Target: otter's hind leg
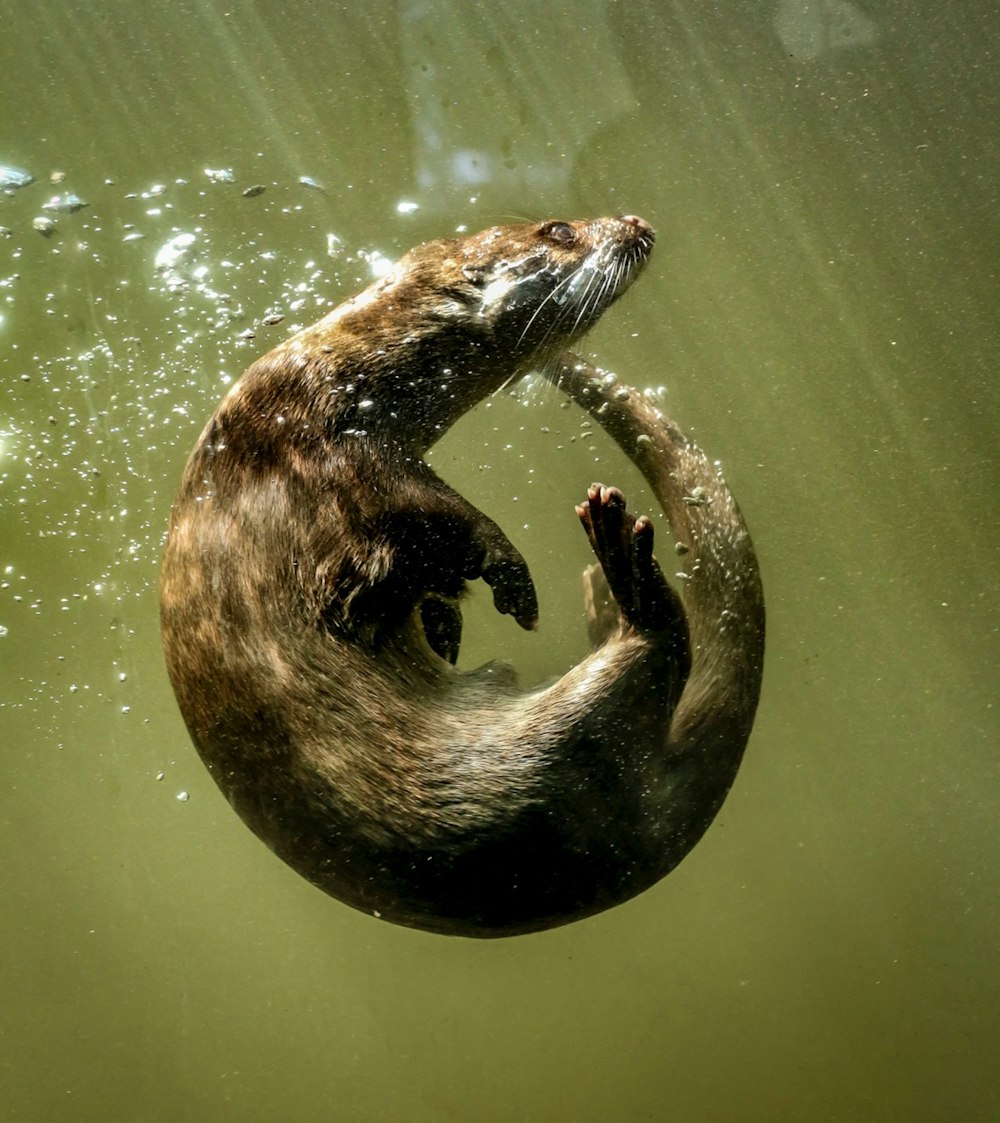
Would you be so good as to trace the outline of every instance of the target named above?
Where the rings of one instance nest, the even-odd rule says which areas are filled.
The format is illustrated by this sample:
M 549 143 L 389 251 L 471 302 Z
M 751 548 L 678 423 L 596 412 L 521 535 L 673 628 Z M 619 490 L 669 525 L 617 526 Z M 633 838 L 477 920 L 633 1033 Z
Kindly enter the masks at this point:
M 588 492 L 587 502 L 578 506 L 577 511 L 624 624 L 646 634 L 671 634 L 687 654 L 687 624 L 684 609 L 679 597 L 667 582 L 653 554 L 654 529 L 651 521 L 645 515 L 637 518 L 627 511 L 625 497 L 618 488 L 593 483 Z M 594 611 L 595 630 L 606 633 L 608 624 L 607 608 L 601 606 L 600 583 L 590 578 L 590 595 L 597 599 Z
M 588 637 L 594 650 L 601 646 L 614 635 L 620 625 L 621 617 L 600 563 L 594 562 L 586 567 L 583 572 L 583 595 Z
M 430 647 L 442 658 L 454 665 L 457 661 L 460 649 L 463 623 L 461 611 L 456 601 L 448 600 L 429 593 L 420 603 L 419 610 L 424 633 Z

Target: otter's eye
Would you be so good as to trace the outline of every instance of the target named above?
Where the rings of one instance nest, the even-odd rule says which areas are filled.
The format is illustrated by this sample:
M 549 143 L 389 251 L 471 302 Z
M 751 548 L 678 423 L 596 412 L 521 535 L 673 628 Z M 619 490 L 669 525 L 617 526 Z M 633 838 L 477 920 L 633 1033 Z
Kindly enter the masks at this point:
M 564 222 L 555 221 L 544 224 L 539 231 L 540 235 L 560 244 L 570 244 L 576 241 L 576 232 L 570 225 Z

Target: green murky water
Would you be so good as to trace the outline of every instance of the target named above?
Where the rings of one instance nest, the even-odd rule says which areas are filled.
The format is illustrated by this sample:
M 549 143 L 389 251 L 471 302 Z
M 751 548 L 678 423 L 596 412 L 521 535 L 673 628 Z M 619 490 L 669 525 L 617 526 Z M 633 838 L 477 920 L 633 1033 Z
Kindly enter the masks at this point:
M 0 198 L 0 872 L 3 889 L 0 1115 L 15 1120 L 801 1121 L 989 1120 L 997 1115 L 997 850 L 998 482 L 996 12 L 847 2 L 579 4 L 137 4 L 0 1 L 0 161 L 31 170 L 37 182 Z M 640 212 L 659 230 L 648 274 L 588 339 L 588 351 L 637 386 L 665 385 L 667 407 L 725 467 L 761 552 L 771 627 L 764 698 L 744 767 L 720 818 L 692 855 L 659 887 L 616 911 L 549 934 L 480 945 L 383 926 L 322 896 L 268 854 L 227 808 L 189 746 L 160 662 L 156 613 L 157 560 L 170 502 L 186 453 L 215 401 L 251 358 L 368 281 L 379 261 L 424 238 L 520 216 L 571 216 Z M 588 557 L 570 508 L 593 477 L 619 482 L 641 500 L 627 467 L 549 392 L 521 392 L 470 415 L 435 452 L 435 466 L 506 527 L 531 562 L 542 597 L 543 629 L 529 637 L 476 602 L 467 625 L 467 658 L 510 657 L 529 681 L 560 672 L 585 649 L 576 571 Z M 52 195 L 74 192 L 90 204 L 72 215 L 41 210 Z M 31 227 L 44 214 L 58 224 L 50 238 Z

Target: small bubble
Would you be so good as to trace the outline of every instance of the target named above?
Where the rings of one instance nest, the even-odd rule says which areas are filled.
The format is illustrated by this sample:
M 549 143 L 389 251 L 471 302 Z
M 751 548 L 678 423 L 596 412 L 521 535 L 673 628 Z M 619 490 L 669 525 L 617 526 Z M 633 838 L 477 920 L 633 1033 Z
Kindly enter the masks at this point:
M 178 792 L 176 796 L 176 800 L 180 802 L 187 802 L 190 797 L 188 791 L 183 791 Z

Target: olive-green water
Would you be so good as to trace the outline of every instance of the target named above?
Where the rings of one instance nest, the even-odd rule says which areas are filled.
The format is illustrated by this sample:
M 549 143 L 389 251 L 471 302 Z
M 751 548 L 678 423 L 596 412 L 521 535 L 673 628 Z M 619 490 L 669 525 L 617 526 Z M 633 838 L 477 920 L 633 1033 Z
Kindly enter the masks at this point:
M 29 1121 L 478 1121 L 726 1123 L 989 1120 L 1000 1116 L 997 857 L 998 507 L 998 13 L 995 5 L 823 0 L 529 3 L 381 2 L 366 4 L 0 0 L 0 162 L 29 169 L 37 180 L 0 201 L 0 1118 Z M 230 811 L 190 747 L 162 668 L 157 631 L 157 561 L 173 492 L 188 450 L 217 398 L 252 358 L 369 281 L 379 264 L 424 238 L 520 217 L 572 217 L 632 211 L 656 225 L 658 246 L 644 278 L 586 341 L 585 350 L 636 386 L 666 386 L 665 406 L 724 466 L 753 531 L 765 577 L 770 629 L 763 701 L 741 774 L 715 826 L 675 873 L 637 900 L 588 921 L 536 936 L 489 942 L 446 939 L 386 925 L 327 899 L 271 856 Z M 560 672 L 585 651 L 578 576 L 588 554 L 571 509 L 593 478 L 620 483 L 643 505 L 627 465 L 550 390 L 520 390 L 467 417 L 434 453 L 436 467 L 508 530 L 530 560 L 542 598 L 543 628 L 525 636 L 478 597 L 468 614 L 466 661 L 510 657 L 530 682 Z M 41 210 L 47 199 L 73 192 L 90 204 L 72 215 Z M 57 222 L 49 238 L 31 226 L 40 215 Z

